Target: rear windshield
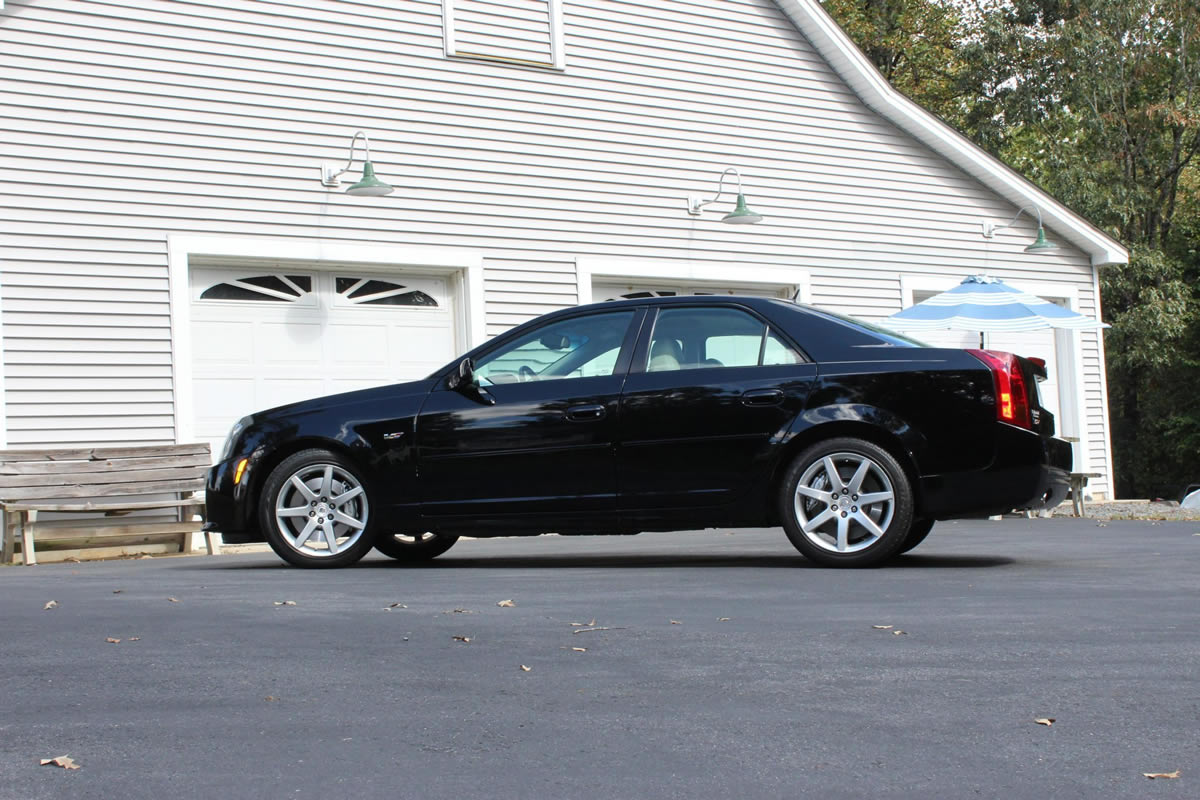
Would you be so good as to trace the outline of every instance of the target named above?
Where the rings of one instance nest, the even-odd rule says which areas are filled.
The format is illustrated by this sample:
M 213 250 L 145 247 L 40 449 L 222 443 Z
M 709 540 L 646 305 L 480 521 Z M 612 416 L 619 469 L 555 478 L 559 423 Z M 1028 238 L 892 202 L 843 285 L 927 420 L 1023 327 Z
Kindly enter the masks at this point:
M 902 347 L 931 347 L 924 342 L 893 330 L 853 317 L 844 315 L 824 309 L 807 306 L 810 312 L 836 322 L 854 327 L 879 339 L 881 344 Z

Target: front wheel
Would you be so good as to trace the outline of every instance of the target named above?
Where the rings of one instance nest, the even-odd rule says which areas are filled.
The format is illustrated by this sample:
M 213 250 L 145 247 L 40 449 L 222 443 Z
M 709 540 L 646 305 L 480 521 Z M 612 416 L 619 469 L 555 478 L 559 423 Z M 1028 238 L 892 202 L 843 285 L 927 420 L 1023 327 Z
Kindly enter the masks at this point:
M 373 545 L 371 509 L 367 488 L 357 467 L 339 455 L 320 449 L 308 449 L 294 454 L 285 459 L 270 473 L 265 482 L 259 506 L 260 523 L 270 546 L 284 560 L 296 566 L 312 568 L 327 568 L 347 566 L 361 559 Z
M 380 534 L 374 544 L 375 549 L 387 556 L 405 563 L 416 563 L 430 560 L 444 553 L 458 541 L 458 536 L 428 532 L 412 534 L 399 533 L 389 534 Z
M 873 567 L 897 554 L 905 543 L 913 516 L 913 497 L 910 482 L 902 467 L 890 453 L 869 441 L 845 437 L 826 440 L 810 446 L 795 459 L 785 475 L 779 500 L 784 531 L 792 543 L 807 559 L 826 566 L 845 567 Z

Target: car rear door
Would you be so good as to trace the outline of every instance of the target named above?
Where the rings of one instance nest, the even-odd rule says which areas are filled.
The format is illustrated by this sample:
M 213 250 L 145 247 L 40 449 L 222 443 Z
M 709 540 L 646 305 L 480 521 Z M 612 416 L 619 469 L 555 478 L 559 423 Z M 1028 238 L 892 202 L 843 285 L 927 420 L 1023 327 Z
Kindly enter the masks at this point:
M 422 516 L 431 520 L 461 519 L 472 524 L 514 525 L 523 520 L 535 525 L 559 523 L 566 527 L 595 526 L 599 531 L 615 522 L 616 488 L 614 444 L 620 393 L 644 310 L 625 308 L 558 319 L 501 344 L 480 357 L 475 369 L 484 397 L 452 390 L 443 382 L 429 396 L 417 419 L 418 474 Z
M 736 501 L 769 465 L 773 447 L 786 433 L 792 420 L 801 412 L 817 370 L 785 336 L 747 308 L 732 304 L 712 304 L 662 306 L 646 323 L 622 394 L 617 456 L 622 508 L 632 512 L 712 506 Z

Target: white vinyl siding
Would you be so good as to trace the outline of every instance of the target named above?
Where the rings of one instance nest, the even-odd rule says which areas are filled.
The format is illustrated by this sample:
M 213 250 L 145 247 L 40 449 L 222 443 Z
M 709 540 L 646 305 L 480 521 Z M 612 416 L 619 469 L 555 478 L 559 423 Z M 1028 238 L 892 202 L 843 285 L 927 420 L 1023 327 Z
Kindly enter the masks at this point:
M 170 345 L 165 237 L 171 233 L 459 248 L 483 252 L 487 333 L 493 335 L 533 316 L 577 302 L 575 261 L 582 257 L 701 262 L 736 273 L 746 265 L 803 270 L 816 304 L 877 319 L 901 307 L 900 272 L 910 269 L 956 278 L 982 271 L 1029 286 L 1041 279 L 1077 285 L 1080 313 L 1096 311 L 1089 257 L 1071 246 L 1037 259 L 1021 251 L 1034 232 L 1021 222 L 987 242 L 979 234 L 980 219 L 1011 219 L 1013 206 L 863 105 L 770 0 L 570 0 L 562 9 L 569 70 L 526 69 L 445 56 L 442 0 L 265 0 L 233 4 L 221 0 L 10 0 L 0 23 L 6 180 L 0 190 L 0 225 L 13 232 L 0 251 L 0 293 L 9 361 L 5 380 L 10 445 L 174 440 L 171 370 L 136 360 Z M 350 135 L 367 131 L 378 176 L 398 188 L 386 198 L 356 198 L 320 186 L 319 164 L 345 160 Z M 749 205 L 766 217 L 756 226 L 721 225 L 726 198 L 695 219 L 685 211 L 687 193 L 713 194 L 723 168 L 740 168 Z M 1099 338 L 1082 333 L 1091 471 L 1107 473 Z M 101 414 L 87 408 L 93 400 L 125 414 Z M 1089 488 L 1107 492 L 1105 478 Z

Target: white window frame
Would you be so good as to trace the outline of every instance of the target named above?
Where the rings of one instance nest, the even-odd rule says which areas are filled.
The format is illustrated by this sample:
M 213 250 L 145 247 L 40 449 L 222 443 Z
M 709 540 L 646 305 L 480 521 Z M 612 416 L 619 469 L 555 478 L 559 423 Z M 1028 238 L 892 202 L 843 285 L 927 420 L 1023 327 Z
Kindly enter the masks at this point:
M 593 303 L 593 286 L 595 281 L 664 282 L 672 287 L 708 287 L 758 285 L 768 288 L 782 289 L 793 295 L 798 292 L 798 301 L 805 303 L 811 303 L 811 279 L 808 271 L 789 266 L 641 259 L 630 259 L 595 257 L 576 257 L 577 294 L 579 305 Z
M 455 27 L 455 0 L 443 0 L 443 25 L 445 54 L 448 58 L 472 61 L 484 61 L 536 68 L 562 71 L 566 69 L 563 28 L 562 0 L 546 0 L 548 17 L 551 55 L 551 61 L 544 62 L 480 53 L 458 51 Z
M 185 444 L 193 439 L 194 404 L 192 366 L 190 269 L 192 260 L 208 257 L 286 260 L 306 263 L 303 271 L 334 271 L 352 263 L 359 267 L 444 275 L 451 282 L 448 288 L 457 311 L 455 334 L 461 350 L 471 349 L 486 340 L 483 281 L 483 258 L 479 252 L 465 249 L 413 247 L 402 245 L 363 245 L 265 238 L 259 239 L 169 234 L 167 238 L 170 316 L 172 335 L 174 417 L 176 441 Z

